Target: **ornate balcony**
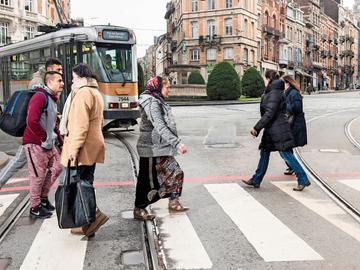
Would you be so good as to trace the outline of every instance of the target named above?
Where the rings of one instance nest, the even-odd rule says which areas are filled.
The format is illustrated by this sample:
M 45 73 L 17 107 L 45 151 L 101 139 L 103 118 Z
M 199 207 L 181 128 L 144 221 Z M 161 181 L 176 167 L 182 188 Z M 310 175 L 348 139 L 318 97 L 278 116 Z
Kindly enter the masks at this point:
M 215 34 L 213 35 L 199 36 L 199 45 L 202 46 L 208 46 L 217 45 L 221 44 L 221 37 Z

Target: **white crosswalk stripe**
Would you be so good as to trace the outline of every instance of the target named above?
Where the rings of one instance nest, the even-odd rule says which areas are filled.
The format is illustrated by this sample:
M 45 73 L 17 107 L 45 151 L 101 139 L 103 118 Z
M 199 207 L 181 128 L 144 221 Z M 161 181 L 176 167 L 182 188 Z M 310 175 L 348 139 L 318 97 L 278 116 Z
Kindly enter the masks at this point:
M 351 217 L 340 207 L 332 200 L 330 198 L 319 200 L 319 199 L 314 192 L 293 192 L 291 189 L 294 184 L 294 181 L 283 181 L 281 182 L 271 182 L 273 184 L 293 198 L 295 199 L 308 208 L 325 219 L 332 224 L 351 236 L 360 241 L 360 227 L 354 223 Z
M 3 214 L 13 201 L 17 198 L 19 194 L 7 194 L 5 195 L 1 195 L 0 198 L 0 216 L 3 215 Z
M 345 180 L 341 180 L 337 181 L 349 187 L 358 191 L 360 191 L 360 179 L 347 179 Z
M 83 269 L 84 260 L 87 246 L 87 241 L 81 241 L 82 236 L 71 235 L 69 230 L 62 230 L 58 228 L 56 215 L 51 217 L 51 218 L 44 220 L 39 231 L 36 236 L 32 244 L 20 269 L 21 270 L 35 269 L 38 270 L 46 270 L 50 269 L 55 270 L 76 270 Z
M 196 232 L 193 227 L 189 219 L 185 213 L 171 215 L 169 214 L 167 200 L 161 200 L 152 206 L 157 217 L 161 219 L 160 233 L 165 236 L 163 246 L 168 252 L 169 256 L 175 263 L 172 269 L 208 269 L 212 267 L 212 263 Z
M 324 259 L 304 241 L 293 232 L 269 211 L 241 187 L 238 184 L 232 183 L 230 184 L 213 184 L 205 186 L 218 203 L 237 226 L 257 251 L 260 256 L 267 262 L 280 261 L 294 261 L 317 260 Z

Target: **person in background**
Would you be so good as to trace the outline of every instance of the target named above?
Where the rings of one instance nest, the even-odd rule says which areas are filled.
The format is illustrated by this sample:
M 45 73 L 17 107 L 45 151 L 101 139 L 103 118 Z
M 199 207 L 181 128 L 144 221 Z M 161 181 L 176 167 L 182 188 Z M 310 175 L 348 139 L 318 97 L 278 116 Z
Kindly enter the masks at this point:
M 258 166 L 253 176 L 248 180 L 241 180 L 247 185 L 259 188 L 267 170 L 271 152 L 275 151 L 279 151 L 280 155 L 291 167 L 296 173 L 298 182 L 298 186 L 292 189 L 295 191 L 302 191 L 305 187 L 310 185 L 307 175 L 291 151 L 294 146 L 294 142 L 292 136 L 289 124 L 285 115 L 286 113 L 286 105 L 284 93 L 284 81 L 279 80 L 279 76 L 276 71 L 270 70 L 266 70 L 264 81 L 266 88 L 261 100 L 260 107 L 261 118 L 252 129 L 250 132 L 254 137 L 257 137 L 262 129 L 264 129 L 260 145 L 259 144 L 260 154 L 260 159 L 258 163 Z
M 14 157 L 10 159 L 10 160 L 0 172 L 0 188 L 6 184 L 8 180 L 26 164 L 26 158 L 24 150 L 23 145 L 20 145 L 16 153 Z M 36 86 L 40 87 L 44 85 L 44 76 L 47 71 L 54 71 L 58 72 L 62 74 L 62 63 L 58 60 L 54 58 L 49 58 L 46 62 L 45 66 L 46 70 L 42 69 L 35 73 L 34 72 L 33 78 L 28 85 L 28 89 L 32 89 Z M 20 144 L 22 140 L 20 138 Z
M 27 112 L 27 123 L 22 140 L 27 161 L 30 181 L 30 216 L 34 218 L 49 218 L 55 208 L 50 202 L 48 198 L 49 191 L 52 184 L 57 178 L 63 169 L 60 163 L 60 155 L 55 146 L 56 139 L 62 141 L 58 128 L 56 127 L 57 115 L 57 101 L 59 93 L 63 90 L 64 85 L 61 73 L 54 71 L 50 71 L 45 73 L 44 86 L 40 86 L 35 89 L 36 92 L 29 101 Z M 47 103 L 46 111 L 43 110 Z
M 49 58 L 46 62 L 45 64 L 45 68 L 41 67 L 40 67 L 38 71 L 33 74 L 33 78 L 32 79 L 29 83 L 28 85 L 28 89 L 32 89 L 35 85 L 44 85 L 44 77 L 46 72 L 50 71 L 54 71 L 58 72 L 62 74 L 62 63 L 57 59 L 53 58 Z
M 282 78 L 285 83 L 286 110 L 286 115 L 287 115 L 294 141 L 294 147 L 298 147 L 303 146 L 307 144 L 307 136 L 306 123 L 304 114 L 303 109 L 303 97 L 301 96 L 301 92 L 299 84 L 295 81 L 293 77 L 289 75 L 282 76 Z M 290 175 L 294 174 L 294 171 L 287 162 L 288 167 L 284 174 L 286 175 Z
M 175 120 L 170 107 L 164 100 L 168 97 L 170 84 L 168 80 L 157 76 L 148 80 L 146 84 L 145 91 L 140 95 L 139 102 L 141 114 L 140 133 L 137 145 L 137 150 L 140 157 L 139 172 L 136 188 L 135 205 L 133 213 L 135 219 L 142 220 L 151 220 L 155 216 L 147 212 L 146 207 L 151 204 L 162 198 L 169 198 L 168 208 L 170 213 L 187 211 L 189 208 L 185 207 L 181 204 L 179 199 L 182 193 L 184 174 L 174 157 L 177 153 L 184 154 L 187 152 L 187 148 L 178 137 Z
M 105 158 L 105 145 L 102 130 L 104 103 L 99 88 L 96 75 L 87 64 L 80 63 L 73 68 L 72 90 L 67 99 L 64 107 L 60 125 L 60 131 L 64 136 L 64 143 L 61 156 L 61 162 L 66 168 L 68 165 L 68 161 L 71 160 L 70 170 L 74 171 L 78 169 L 79 174 L 81 179 L 93 184 L 96 163 L 103 163 Z M 98 229 L 107 222 L 109 218 L 97 208 L 96 213 L 96 218 L 93 223 L 77 228 L 70 229 L 72 234 L 83 234 L 89 237 L 93 236 Z M 76 168 L 76 162 L 78 162 L 78 168 Z

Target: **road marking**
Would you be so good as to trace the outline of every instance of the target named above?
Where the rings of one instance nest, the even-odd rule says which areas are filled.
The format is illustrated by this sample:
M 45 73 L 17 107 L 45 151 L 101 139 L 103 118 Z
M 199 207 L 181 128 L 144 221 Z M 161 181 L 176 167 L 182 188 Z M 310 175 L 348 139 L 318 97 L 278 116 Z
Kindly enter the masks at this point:
M 212 263 L 196 232 L 193 227 L 188 217 L 185 213 L 173 214 L 169 214 L 168 207 L 168 200 L 162 199 L 152 206 L 152 208 L 156 215 L 160 220 L 159 230 L 162 237 L 163 245 L 164 249 L 173 265 L 171 265 L 170 269 L 208 269 L 212 268 Z
M 8 194 L 6 195 L 1 195 L 0 198 L 0 216 L 3 215 L 3 214 L 10 205 L 17 197 L 20 194 Z
M 347 179 L 345 180 L 341 180 L 337 181 L 339 182 L 358 191 L 360 191 L 360 179 Z
M 360 226 L 339 206 L 331 199 L 319 199 L 315 193 L 311 192 L 293 192 L 292 189 L 294 186 L 294 181 L 285 181 L 281 182 L 270 182 L 293 198 L 332 224 L 351 236 L 360 242 Z
M 40 228 L 25 259 L 22 264 L 20 270 L 36 269 L 37 270 L 46 270 L 50 269 L 54 270 L 75 269 L 83 269 L 84 260 L 87 246 L 87 241 L 81 241 L 82 236 L 74 235 L 70 234 L 70 230 L 65 230 L 59 229 L 55 213 L 51 218 L 45 219 Z
M 225 212 L 244 234 L 245 236 L 254 247 L 258 253 L 266 262 L 279 261 L 294 261 L 317 260 L 323 260 L 323 258 L 316 252 L 304 241 L 293 232 L 267 209 L 242 188 L 237 184 L 234 183 L 230 184 L 209 184 L 205 186 L 209 192 L 223 209 Z

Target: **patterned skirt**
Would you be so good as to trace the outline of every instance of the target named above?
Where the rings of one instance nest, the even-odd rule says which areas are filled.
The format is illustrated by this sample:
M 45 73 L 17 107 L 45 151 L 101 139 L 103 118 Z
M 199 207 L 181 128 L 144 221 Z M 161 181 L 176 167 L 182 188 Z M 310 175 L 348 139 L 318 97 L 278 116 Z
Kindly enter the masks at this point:
M 180 167 L 180 166 L 173 156 L 164 156 L 162 157 L 154 157 L 150 158 L 140 157 L 140 166 L 137 184 L 136 187 L 136 192 L 135 207 L 144 208 L 148 205 L 155 202 L 160 199 L 170 197 L 172 193 L 180 197 L 183 186 L 184 174 Z

